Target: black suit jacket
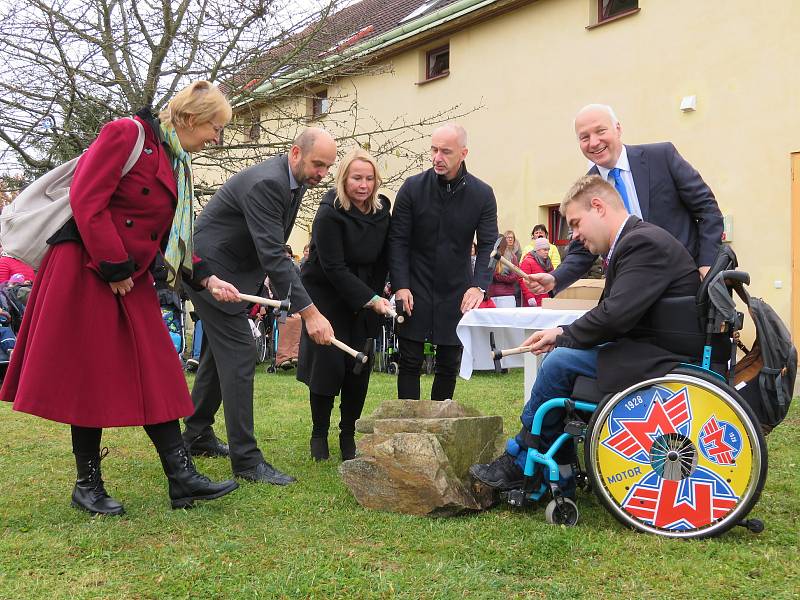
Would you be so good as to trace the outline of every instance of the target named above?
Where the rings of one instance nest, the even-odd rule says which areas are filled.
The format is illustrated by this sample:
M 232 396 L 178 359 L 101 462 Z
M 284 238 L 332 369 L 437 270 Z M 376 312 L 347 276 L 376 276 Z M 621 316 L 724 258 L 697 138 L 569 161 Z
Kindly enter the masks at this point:
M 598 357 L 598 383 L 601 390 L 608 392 L 618 391 L 643 379 L 666 374 L 680 362 L 698 358 L 668 350 L 651 327 L 657 303 L 668 298 L 695 297 L 701 281 L 695 263 L 685 248 L 671 235 L 661 228 L 631 216 L 626 223 L 617 242 L 608 265 L 604 290 L 598 305 L 569 326 L 563 327 L 565 333 L 557 338 L 557 345 L 578 348 L 589 348 L 615 341 L 602 348 Z
M 723 228 L 722 215 L 713 193 L 697 171 L 680 155 L 671 142 L 626 146 L 629 162 L 644 221 L 657 225 L 671 234 L 689 251 L 697 266 L 712 265 L 720 245 Z M 574 242 L 569 245 L 568 254 L 553 274 L 556 279 L 555 294 L 564 289 L 586 274 L 596 258 L 580 243 Z M 599 174 L 595 165 L 587 174 Z
M 305 308 L 311 301 L 301 282 L 299 274 L 291 259 L 285 256 L 283 247 L 293 227 L 305 188 L 301 187 L 293 194 L 290 188 L 287 155 L 279 155 L 241 171 L 228 180 L 211 199 L 196 221 L 194 235 L 194 252 L 207 263 L 213 273 L 236 286 L 241 293 L 257 294 L 267 275 L 279 298 L 285 298 L 291 285 L 291 305 L 293 312 Z M 200 292 L 212 305 L 229 314 L 240 312 L 246 307 L 245 303 L 216 303 L 208 291 Z

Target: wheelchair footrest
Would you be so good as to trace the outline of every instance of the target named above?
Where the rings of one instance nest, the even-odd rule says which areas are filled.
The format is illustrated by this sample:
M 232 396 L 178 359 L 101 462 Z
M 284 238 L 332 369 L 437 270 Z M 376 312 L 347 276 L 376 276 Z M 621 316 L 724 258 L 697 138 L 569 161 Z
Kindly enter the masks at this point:
M 505 500 L 509 505 L 516 507 L 521 507 L 525 506 L 527 502 L 526 497 L 525 491 L 521 489 L 517 489 L 501 493 L 501 498 Z

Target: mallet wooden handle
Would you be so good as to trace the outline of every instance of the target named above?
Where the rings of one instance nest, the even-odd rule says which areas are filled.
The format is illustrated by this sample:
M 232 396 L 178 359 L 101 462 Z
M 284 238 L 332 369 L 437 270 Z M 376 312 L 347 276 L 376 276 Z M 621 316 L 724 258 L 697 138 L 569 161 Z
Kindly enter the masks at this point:
M 522 277 L 529 275 L 529 274 L 525 272 L 520 268 L 512 262 L 501 255 L 497 258 L 502 264 L 506 266 L 518 275 Z
M 498 360 L 507 356 L 525 353 L 531 351 L 531 346 L 523 346 L 519 347 L 502 350 L 492 350 L 492 360 Z
M 368 361 L 369 357 L 362 353 L 352 348 L 346 344 L 340 341 L 334 337 L 331 337 L 331 343 L 338 348 L 343 351 L 347 353 L 356 359 L 361 361 L 362 363 L 366 363 Z
M 240 292 L 239 297 L 241 300 L 257 304 L 279 308 L 282 307 L 282 301 L 278 300 L 271 299 L 258 296 L 241 293 Z

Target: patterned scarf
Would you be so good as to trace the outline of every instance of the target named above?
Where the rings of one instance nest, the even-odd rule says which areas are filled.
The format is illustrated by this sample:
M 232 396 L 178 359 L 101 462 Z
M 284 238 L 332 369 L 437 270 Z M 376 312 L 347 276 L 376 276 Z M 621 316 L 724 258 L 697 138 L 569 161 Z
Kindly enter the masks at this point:
M 164 256 L 164 260 L 167 271 L 167 283 L 171 289 L 176 290 L 180 284 L 180 275 L 182 271 L 191 277 L 193 269 L 193 185 L 190 154 L 183 150 L 176 132 L 174 128 L 160 123 L 160 139 L 166 144 L 172 163 L 177 185 L 177 205 Z
M 531 254 L 538 264 L 543 268 L 545 272 L 549 273 L 549 272 L 553 271 L 553 267 L 552 262 L 549 256 L 542 258 L 536 251 L 532 251 Z

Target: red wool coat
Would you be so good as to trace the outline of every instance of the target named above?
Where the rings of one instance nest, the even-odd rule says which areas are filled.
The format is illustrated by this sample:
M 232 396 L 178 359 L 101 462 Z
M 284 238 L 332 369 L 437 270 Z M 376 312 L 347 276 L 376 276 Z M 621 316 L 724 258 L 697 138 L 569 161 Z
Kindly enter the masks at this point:
M 148 269 L 171 226 L 177 194 L 176 184 L 168 155 L 149 124 L 144 122 L 145 138 L 144 150 L 132 170 L 121 180 L 121 172 L 137 137 L 136 124 L 124 119 L 107 124 L 79 162 L 71 189 L 71 206 L 83 242 L 67 241 L 52 246 L 42 262 L 27 306 L 11 364 L 0 392 L 0 399 L 14 402 L 14 409 L 56 421 L 87 427 L 106 427 L 151 424 L 169 421 L 191 414 L 193 407 L 177 354 L 163 322 L 151 274 Z M 124 298 L 113 294 L 105 278 L 119 280 L 132 271 L 134 287 Z

